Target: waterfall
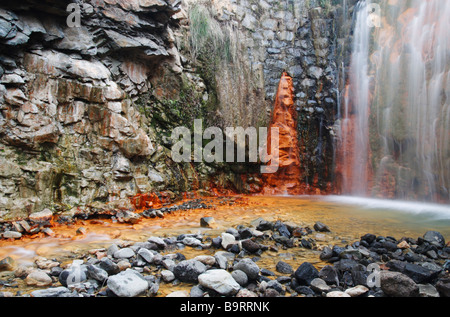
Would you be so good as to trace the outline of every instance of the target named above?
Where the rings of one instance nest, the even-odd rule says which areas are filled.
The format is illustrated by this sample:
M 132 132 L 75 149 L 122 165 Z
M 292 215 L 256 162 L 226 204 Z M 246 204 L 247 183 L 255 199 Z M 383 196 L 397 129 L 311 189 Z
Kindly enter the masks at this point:
M 355 6 L 354 27 L 351 60 L 347 73 L 347 83 L 340 109 L 341 114 L 338 147 L 337 173 L 342 193 L 364 196 L 443 202 L 450 201 L 450 33 L 450 1 L 432 0 L 390 1 L 386 0 L 378 1 L 362 0 Z

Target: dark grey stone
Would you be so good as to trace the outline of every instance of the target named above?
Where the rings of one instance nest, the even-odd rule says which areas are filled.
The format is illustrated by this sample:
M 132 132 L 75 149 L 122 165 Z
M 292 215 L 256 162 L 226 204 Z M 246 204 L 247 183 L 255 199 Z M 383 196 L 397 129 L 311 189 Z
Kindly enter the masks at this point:
M 174 266 L 173 271 L 176 278 L 183 282 L 190 283 L 198 283 L 198 276 L 206 271 L 207 269 L 205 265 L 199 261 L 195 260 L 184 260 Z
M 308 262 L 303 262 L 298 268 L 295 272 L 294 275 L 300 285 L 309 285 L 312 280 L 318 277 L 319 277 L 319 272 L 312 264 Z

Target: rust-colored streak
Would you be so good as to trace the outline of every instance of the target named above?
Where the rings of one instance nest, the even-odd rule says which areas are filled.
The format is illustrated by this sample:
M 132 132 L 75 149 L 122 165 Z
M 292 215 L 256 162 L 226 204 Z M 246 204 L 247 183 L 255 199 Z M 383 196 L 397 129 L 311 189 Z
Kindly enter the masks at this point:
M 136 209 L 142 211 L 146 209 L 153 208 L 159 208 L 163 205 L 159 197 L 154 193 L 146 193 L 144 194 L 139 194 L 133 197 L 131 200 L 132 203 Z
M 298 140 L 296 113 L 294 106 L 294 91 L 292 78 L 284 71 L 280 80 L 276 97 L 270 128 L 279 128 L 279 153 L 278 164 L 279 168 L 276 173 L 264 175 L 264 186 L 263 193 L 271 195 L 286 194 L 298 194 L 302 191 L 300 181 L 301 175 Z M 273 154 L 270 151 L 274 136 L 269 131 L 267 145 L 268 143 L 269 154 Z M 270 163 L 274 165 L 274 160 Z

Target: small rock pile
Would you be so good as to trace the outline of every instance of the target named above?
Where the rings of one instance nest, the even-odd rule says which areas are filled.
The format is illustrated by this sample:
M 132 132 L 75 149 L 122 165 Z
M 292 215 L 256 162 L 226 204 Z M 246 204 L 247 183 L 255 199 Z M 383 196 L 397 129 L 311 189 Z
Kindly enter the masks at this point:
M 448 273 L 450 250 L 441 234 L 432 230 L 417 240 L 409 238 L 396 239 L 366 234 L 359 241 L 347 246 L 326 246 L 321 248 L 320 259 L 327 264 L 319 270 L 311 262 L 303 262 L 295 269 L 289 264 L 281 260 L 276 263 L 276 272 L 260 266 L 259 261 L 265 251 L 277 252 L 281 249 L 298 248 L 312 248 L 320 252 L 316 241 L 311 237 L 313 232 L 331 232 L 327 226 L 319 222 L 312 229 L 278 221 L 274 222 L 258 219 L 249 227 L 241 225 L 227 230 L 218 236 L 212 237 L 202 234 L 184 234 L 174 237 L 150 237 L 145 242 L 113 244 L 107 248 L 93 250 L 65 267 L 58 261 L 38 257 L 33 266 L 15 268 L 15 277 L 24 279 L 27 285 L 37 287 L 28 296 L 17 292 L 16 296 L 48 297 L 116 297 L 161 296 L 160 287 L 183 286 L 186 290 L 169 293 L 168 297 L 268 297 L 291 296 L 326 297 L 394 296 L 401 297 L 423 296 L 427 297 L 450 296 L 450 278 Z M 14 264 L 11 258 L 0 261 L 0 270 L 13 270 Z M 183 253 L 186 248 L 190 248 L 202 254 L 188 259 Z
M 369 234 L 362 236 L 360 240 L 350 246 L 342 247 L 336 246 L 324 248 L 320 256 L 321 260 L 326 261 L 333 265 L 324 266 L 321 272 L 323 279 L 328 283 L 333 283 L 342 287 L 347 287 L 357 285 L 372 285 L 372 289 L 366 291 L 376 296 L 409 297 L 437 297 L 441 296 L 448 297 L 450 293 L 450 277 L 448 273 L 450 266 L 450 247 L 446 245 L 444 237 L 437 231 L 429 231 L 417 239 L 409 238 L 402 238 L 398 240 L 392 237 L 386 237 Z
M 80 219 L 82 220 L 104 218 L 109 218 L 114 222 L 134 224 L 139 222 L 144 218 L 163 218 L 167 215 L 179 211 L 184 211 L 188 210 L 213 208 L 216 206 L 207 199 L 198 198 L 200 199 L 194 199 L 177 204 L 173 204 L 159 208 L 148 209 L 140 213 L 135 210 L 119 209 L 110 210 L 93 207 L 80 209 L 79 212 L 74 212 L 70 214 L 55 215 L 54 212 L 47 208 L 39 212 L 32 213 L 26 218 L 8 222 L 0 223 L 0 238 L 13 240 L 22 238 L 24 236 L 30 236 L 41 233 L 47 236 L 54 236 L 55 234 L 52 229 L 54 222 L 61 224 L 73 224 Z M 228 199 L 224 198 L 216 203 L 220 204 L 236 202 L 240 199 Z M 82 231 L 76 234 L 83 234 L 83 228 L 80 228 Z

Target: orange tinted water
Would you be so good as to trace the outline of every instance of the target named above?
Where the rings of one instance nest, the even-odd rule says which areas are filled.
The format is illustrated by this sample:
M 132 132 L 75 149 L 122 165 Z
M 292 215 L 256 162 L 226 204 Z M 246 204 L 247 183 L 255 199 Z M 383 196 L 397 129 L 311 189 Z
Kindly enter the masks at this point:
M 449 218 L 432 220 L 427 214 L 411 214 L 390 210 L 384 207 L 370 209 L 344 202 L 328 201 L 326 196 L 245 196 L 241 202 L 231 205 L 217 205 L 211 209 L 201 209 L 181 211 L 177 211 L 171 214 L 165 214 L 165 218 L 143 219 L 137 224 L 114 223 L 109 220 L 81 220 L 71 225 L 61 225 L 55 224 L 52 228 L 55 237 L 39 236 L 12 241 L 4 240 L 0 241 L 0 259 L 9 256 L 19 260 L 31 260 L 36 256 L 55 257 L 59 255 L 78 253 L 94 248 L 107 246 L 115 242 L 126 241 L 143 241 L 151 236 L 176 236 L 183 233 L 196 233 L 200 231 L 209 236 L 215 237 L 228 228 L 240 225 L 251 225 L 252 221 L 260 217 L 270 221 L 278 220 L 294 223 L 300 226 L 313 226 L 317 220 L 327 224 L 333 232 L 322 237 L 326 243 L 339 243 L 343 240 L 350 242 L 357 240 L 365 233 L 371 233 L 379 235 L 390 235 L 399 239 L 404 236 L 416 238 L 423 235 L 427 230 L 438 230 L 450 241 L 450 233 Z M 209 216 L 214 217 L 217 227 L 213 229 L 200 227 L 200 218 Z M 81 227 L 85 228 L 87 233 L 79 236 L 76 231 Z M 211 198 L 212 202 L 220 198 Z
M 325 245 L 346 245 L 358 240 L 365 233 L 387 236 L 416 238 L 423 235 L 428 230 L 439 230 L 449 242 L 450 240 L 450 207 L 443 206 L 434 217 L 425 212 L 415 214 L 392 210 L 384 206 L 369 208 L 359 205 L 336 196 L 246 196 L 236 200 L 238 196 L 229 199 L 231 205 L 217 203 L 214 208 L 182 211 L 166 214 L 164 218 L 143 219 L 137 224 L 114 223 L 109 220 L 89 220 L 81 221 L 69 226 L 56 224 L 52 227 L 55 237 L 47 237 L 37 236 L 33 239 L 27 238 L 14 241 L 0 241 L 0 260 L 10 255 L 18 263 L 32 262 L 39 256 L 51 259 L 55 258 L 64 263 L 69 263 L 74 259 L 86 254 L 95 255 L 95 249 L 106 248 L 113 243 L 119 244 L 145 241 L 149 236 L 175 237 L 184 233 L 202 233 L 208 237 L 214 238 L 230 227 L 241 225 L 251 226 L 252 221 L 260 217 L 270 221 L 278 220 L 312 228 L 316 221 L 321 221 L 330 227 L 331 233 L 314 233 L 305 237 L 314 239 L 316 247 L 312 250 L 296 247 L 288 250 L 278 246 L 278 251 L 265 251 L 257 263 L 262 268 L 266 268 L 275 272 L 275 264 L 282 259 L 295 269 L 302 263 L 306 261 L 313 263 L 319 269 L 327 264 L 320 261 L 319 255 Z M 188 247 L 182 250 L 168 252 L 180 252 L 189 259 L 199 255 L 214 255 L 215 249 L 198 250 Z M 189 290 L 192 285 L 182 284 L 175 287 L 161 283 L 159 296 L 164 296 L 175 290 Z M 217 227 L 213 229 L 200 227 L 200 218 L 208 216 L 214 217 Z M 84 235 L 77 235 L 76 230 L 82 226 L 88 232 Z M 25 292 L 30 292 L 31 288 L 19 284 L 19 289 Z M 208 201 L 213 204 L 224 198 L 212 198 Z M 0 280 L 6 274 L 13 274 L 9 272 L 0 274 Z M 382 201 L 384 205 L 389 205 L 390 201 Z M 265 240 L 268 245 L 273 245 L 273 242 Z M 407 204 L 405 210 L 409 209 Z

